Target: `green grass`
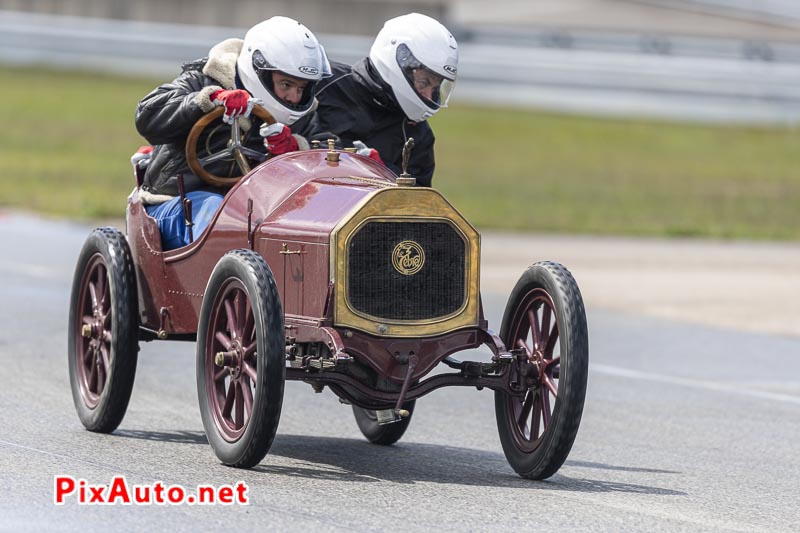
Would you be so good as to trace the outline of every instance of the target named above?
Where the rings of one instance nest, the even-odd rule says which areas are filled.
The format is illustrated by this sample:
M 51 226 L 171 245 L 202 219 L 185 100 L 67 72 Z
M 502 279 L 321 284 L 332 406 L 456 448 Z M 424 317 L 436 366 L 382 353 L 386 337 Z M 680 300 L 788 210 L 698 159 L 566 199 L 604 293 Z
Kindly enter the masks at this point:
M 460 107 L 443 111 L 432 120 L 437 136 L 437 159 L 440 169 L 434 181 L 476 226 L 541 231 L 668 236 L 700 236 L 773 239 L 800 239 L 800 132 L 796 129 L 764 129 L 737 127 L 713 127 L 641 121 L 597 119 L 536 113 Z
M 645 121 L 599 119 L 457 105 L 441 112 L 431 121 L 437 136 L 437 172 L 433 182 L 477 227 L 550 232 L 800 240 L 800 130 L 787 128 L 712 127 Z M 145 80 L 31 69 L 0 68 L 0 77 L 6 81 L 0 105 L 0 204 L 78 218 L 123 217 L 126 197 L 134 185 L 128 156 L 144 142 L 137 134 L 132 120 L 137 101 L 162 80 Z

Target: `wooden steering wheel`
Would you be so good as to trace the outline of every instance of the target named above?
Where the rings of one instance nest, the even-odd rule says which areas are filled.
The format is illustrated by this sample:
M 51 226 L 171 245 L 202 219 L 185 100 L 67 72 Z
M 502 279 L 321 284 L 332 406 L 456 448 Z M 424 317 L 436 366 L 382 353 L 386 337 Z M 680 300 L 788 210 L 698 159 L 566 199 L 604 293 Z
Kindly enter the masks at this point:
M 240 180 L 242 176 L 250 172 L 251 167 L 247 159 L 262 160 L 266 157 L 264 153 L 253 150 L 242 145 L 241 131 L 238 120 L 233 120 L 231 126 L 231 137 L 226 147 L 201 159 L 197 158 L 197 142 L 207 126 L 222 116 L 224 112 L 224 107 L 218 107 L 199 119 L 192 128 L 186 140 L 186 160 L 191 171 L 207 184 L 217 187 L 230 187 Z M 217 176 L 206 170 L 205 166 L 218 161 L 224 160 L 233 158 L 242 174 L 238 176 L 226 177 Z M 260 105 L 254 104 L 251 114 L 268 124 L 274 124 L 276 121 L 270 113 Z

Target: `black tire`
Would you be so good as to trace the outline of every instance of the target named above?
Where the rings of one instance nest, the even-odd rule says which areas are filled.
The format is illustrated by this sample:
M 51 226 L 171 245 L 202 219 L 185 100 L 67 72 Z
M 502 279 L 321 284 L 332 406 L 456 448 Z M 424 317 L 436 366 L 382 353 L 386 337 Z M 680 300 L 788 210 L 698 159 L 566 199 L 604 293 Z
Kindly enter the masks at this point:
M 538 362 L 541 372 L 532 371 L 528 377 L 517 374 L 519 381 L 526 384 L 524 396 L 512 396 L 498 390 L 495 394 L 496 419 L 502 447 L 509 463 L 520 476 L 531 479 L 544 479 L 553 475 L 565 461 L 571 449 L 579 427 L 585 396 L 588 371 L 588 337 L 585 310 L 578 286 L 570 272 L 559 263 L 541 262 L 533 265 L 524 272 L 511 294 L 504 315 L 500 335 L 508 349 L 519 348 L 518 339 L 522 339 L 532 354 L 527 360 Z M 538 331 L 539 344 L 526 340 L 536 327 Z M 521 370 L 523 366 L 513 365 L 511 371 Z M 543 316 L 549 306 L 549 318 Z M 534 319 L 528 313 L 529 309 L 534 311 Z M 554 317 L 557 322 L 550 327 L 550 322 Z M 536 368 L 528 364 L 526 371 Z M 551 407 L 551 396 L 556 400 Z
M 258 464 L 269 451 L 278 427 L 282 407 L 285 378 L 285 345 L 283 313 L 273 274 L 261 256 L 249 250 L 234 250 L 222 257 L 211 274 L 201 308 L 198 330 L 197 361 L 197 386 L 201 414 L 206 435 L 217 457 L 225 464 L 248 469 Z M 223 369 L 215 364 L 215 354 L 228 351 L 231 358 Z
M 404 418 L 400 421 L 384 425 L 379 425 L 375 411 L 361 408 L 353 405 L 353 412 L 358 426 L 362 433 L 371 443 L 379 445 L 391 445 L 395 443 L 403 436 L 409 425 L 414 411 L 416 400 L 412 400 L 404 403 L 402 408 L 409 411 L 409 416 Z
M 134 384 L 138 353 L 138 310 L 135 273 L 130 249 L 123 234 L 114 228 L 100 228 L 93 231 L 86 240 L 78 258 L 72 285 L 68 330 L 68 349 L 69 373 L 73 399 L 79 419 L 89 431 L 109 433 L 115 430 L 124 418 Z

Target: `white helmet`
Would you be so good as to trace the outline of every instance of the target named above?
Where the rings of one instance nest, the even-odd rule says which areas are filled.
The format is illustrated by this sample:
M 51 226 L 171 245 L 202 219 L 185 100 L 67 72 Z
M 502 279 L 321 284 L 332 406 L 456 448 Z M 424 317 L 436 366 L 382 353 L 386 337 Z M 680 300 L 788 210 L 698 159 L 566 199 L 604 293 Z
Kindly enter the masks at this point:
M 278 122 L 291 125 L 312 109 L 318 80 L 331 75 L 331 68 L 324 49 L 312 32 L 299 22 L 287 17 L 275 16 L 254 26 L 246 33 L 242 50 L 237 61 L 237 69 L 239 77 L 246 90 L 264 102 L 264 106 Z M 272 71 L 279 71 L 292 77 L 309 80 L 299 103 L 293 104 L 280 99 L 276 96 L 272 79 Z
M 443 25 L 434 19 L 418 13 L 412 13 L 388 20 L 378 34 L 370 51 L 369 58 L 384 81 L 391 86 L 397 101 L 408 118 L 416 122 L 425 120 L 447 105 L 457 77 L 458 49 L 455 38 Z

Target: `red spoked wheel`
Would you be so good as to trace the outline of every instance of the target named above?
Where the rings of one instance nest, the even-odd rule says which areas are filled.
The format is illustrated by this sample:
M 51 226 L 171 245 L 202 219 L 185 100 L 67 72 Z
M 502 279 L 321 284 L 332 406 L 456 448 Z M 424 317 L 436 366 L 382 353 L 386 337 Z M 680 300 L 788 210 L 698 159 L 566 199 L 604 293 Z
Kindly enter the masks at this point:
M 70 307 L 69 333 L 69 370 L 74 403 L 80 419 L 87 429 L 99 432 L 111 432 L 121 423 L 127 408 L 134 382 L 138 351 L 138 319 L 135 282 L 131 254 L 124 236 L 117 229 L 101 228 L 90 234 L 80 254 L 73 282 Z
M 219 299 L 212 311 L 211 325 L 214 333 L 213 348 L 214 358 L 207 357 L 207 391 L 216 426 L 223 438 L 229 442 L 234 442 L 240 438 L 251 418 L 253 406 L 253 395 L 258 381 L 257 376 L 256 343 L 252 308 L 245 289 L 240 280 L 231 277 L 223 286 L 220 292 Z
M 201 412 L 207 437 L 216 454 L 223 463 L 240 467 L 251 467 L 259 463 L 268 452 L 277 430 L 282 405 L 285 376 L 285 347 L 282 310 L 272 274 L 265 262 L 258 254 L 248 250 L 237 250 L 224 255 L 212 273 L 202 306 L 198 333 L 197 380 Z
M 511 466 L 523 477 L 542 480 L 555 473 L 566 459 L 576 436 L 583 408 L 588 370 L 588 338 L 584 307 L 578 287 L 568 270 L 556 263 L 544 262 L 532 266 L 523 275 L 512 292 L 505 312 L 500 337 L 517 356 L 510 372 L 510 385 L 515 394 L 497 392 L 495 397 L 496 415 L 502 446 Z
M 541 444 L 543 436 L 551 422 L 552 413 L 558 394 L 559 365 L 560 359 L 558 348 L 558 324 L 554 311 L 554 305 L 550 296 L 546 291 L 537 288 L 528 293 L 514 314 L 516 322 L 511 329 L 513 333 L 510 338 L 512 349 L 520 349 L 524 351 L 525 360 L 522 364 L 520 378 L 525 392 L 524 396 L 507 396 L 507 413 L 513 416 L 513 434 L 518 447 L 532 452 Z
M 81 320 L 81 335 L 77 352 L 78 360 L 77 368 L 79 389 L 85 405 L 91 409 L 96 408 L 110 372 L 110 360 L 111 344 L 113 340 L 110 321 L 112 315 L 110 307 L 111 303 L 110 292 L 105 262 L 101 253 L 96 253 L 90 258 L 86 273 L 81 281 L 79 301 Z

